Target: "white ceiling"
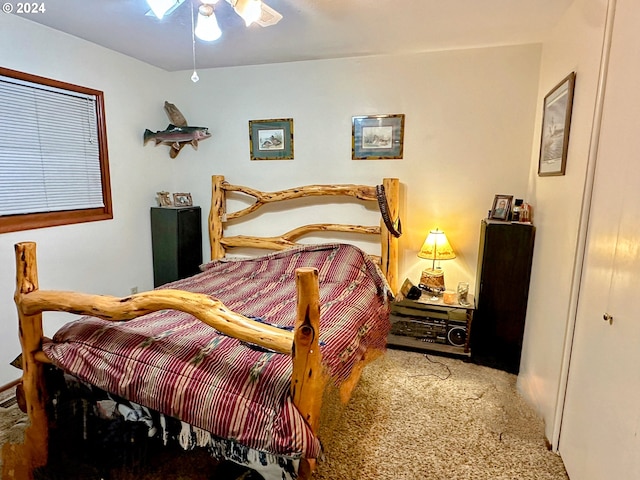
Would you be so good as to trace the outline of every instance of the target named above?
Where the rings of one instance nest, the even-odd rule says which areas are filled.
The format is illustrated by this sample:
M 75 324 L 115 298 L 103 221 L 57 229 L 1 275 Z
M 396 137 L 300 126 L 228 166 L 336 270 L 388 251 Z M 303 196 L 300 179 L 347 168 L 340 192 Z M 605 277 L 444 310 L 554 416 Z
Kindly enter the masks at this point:
M 246 28 L 242 19 L 235 14 L 229 4 L 222 0 L 214 7 L 224 36 L 215 42 L 196 41 L 196 60 L 198 68 L 220 67 L 384 54 L 409 53 L 458 48 L 539 42 L 547 31 L 554 25 L 573 0 L 264 0 L 267 4 L 285 16 L 276 26 L 262 27 L 256 25 Z M 145 0 L 48 0 L 43 3 L 47 12 L 21 16 L 122 53 L 169 71 L 193 69 L 191 22 L 191 3 L 197 10 L 198 0 L 188 0 L 162 21 L 144 14 L 149 10 Z

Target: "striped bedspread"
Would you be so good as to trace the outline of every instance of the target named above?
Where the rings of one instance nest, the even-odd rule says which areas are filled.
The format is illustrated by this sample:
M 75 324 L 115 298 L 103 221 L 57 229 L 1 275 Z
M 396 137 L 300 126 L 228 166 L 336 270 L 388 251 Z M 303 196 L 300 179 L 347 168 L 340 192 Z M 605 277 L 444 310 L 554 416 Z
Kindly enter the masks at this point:
M 292 364 L 290 356 L 270 352 L 223 335 L 192 316 L 178 311 L 166 310 L 125 322 L 113 322 L 87 317 L 66 324 L 43 349 L 56 365 L 82 380 L 114 394 L 201 428 L 218 437 L 230 439 L 254 449 L 280 456 L 316 458 L 320 453 L 320 444 L 293 405 L 289 393 Z M 316 267 L 319 272 L 321 313 L 320 340 L 324 363 L 337 386 L 347 378 L 352 368 L 368 348 L 384 349 L 389 326 L 386 281 L 377 266 L 358 248 L 341 243 L 298 247 L 252 259 L 214 261 L 203 266 L 200 274 L 161 287 L 180 289 L 212 295 L 236 312 L 285 329 L 292 329 L 296 315 L 295 269 L 299 267 Z

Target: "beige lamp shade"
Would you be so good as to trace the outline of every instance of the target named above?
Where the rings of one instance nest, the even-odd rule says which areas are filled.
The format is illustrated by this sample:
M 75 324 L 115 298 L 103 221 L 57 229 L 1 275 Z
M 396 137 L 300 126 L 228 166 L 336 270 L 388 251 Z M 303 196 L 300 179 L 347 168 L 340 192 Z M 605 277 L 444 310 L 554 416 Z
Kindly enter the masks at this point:
M 426 259 L 431 259 L 435 262 L 437 260 L 445 260 L 454 259 L 456 256 L 444 232 L 438 229 L 436 229 L 431 231 L 426 238 L 420 251 L 418 257 Z
M 455 254 L 444 232 L 438 229 L 430 231 L 417 257 L 432 260 L 432 268 L 424 270 L 421 275 L 420 286 L 432 292 L 441 292 L 445 290 L 444 279 L 444 272 L 440 269 L 435 269 L 435 264 L 436 260 L 447 260 L 455 258 Z

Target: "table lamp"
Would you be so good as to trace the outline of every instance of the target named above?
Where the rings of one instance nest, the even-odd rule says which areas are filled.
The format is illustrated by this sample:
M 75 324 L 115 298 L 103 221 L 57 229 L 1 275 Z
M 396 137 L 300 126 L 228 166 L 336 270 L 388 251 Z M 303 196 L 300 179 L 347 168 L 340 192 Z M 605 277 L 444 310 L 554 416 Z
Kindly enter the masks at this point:
M 432 260 L 432 267 L 422 271 L 419 287 L 430 292 L 436 297 L 445 290 L 444 277 L 444 272 L 440 267 L 436 268 L 436 260 L 447 260 L 455 258 L 455 254 L 444 232 L 436 228 L 435 230 L 431 230 L 426 238 L 420 251 L 418 257 Z

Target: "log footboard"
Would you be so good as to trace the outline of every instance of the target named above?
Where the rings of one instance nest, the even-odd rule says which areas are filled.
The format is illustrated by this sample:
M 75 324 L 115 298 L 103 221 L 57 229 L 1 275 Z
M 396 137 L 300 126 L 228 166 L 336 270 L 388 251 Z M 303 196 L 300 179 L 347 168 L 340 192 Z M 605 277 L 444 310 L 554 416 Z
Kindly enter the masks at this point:
M 48 463 L 49 424 L 46 407 L 48 397 L 45 385 L 43 366 L 50 361 L 42 350 L 43 338 L 42 311 L 62 311 L 82 315 L 88 315 L 112 321 L 126 321 L 151 312 L 166 309 L 181 310 L 194 316 L 222 333 L 278 352 L 292 355 L 293 363 L 291 393 L 295 405 L 317 435 L 322 393 L 327 377 L 323 370 L 318 339 L 320 313 L 318 275 L 316 268 L 301 268 L 296 271 L 296 282 L 298 294 L 297 320 L 293 333 L 255 321 L 229 310 L 218 300 L 206 295 L 176 290 L 157 290 L 120 298 L 71 292 L 39 290 L 35 244 L 31 241 L 15 245 L 16 269 L 16 289 L 14 297 L 18 312 L 23 364 L 22 385 L 30 424 L 25 431 L 24 445 L 7 444 L 3 449 L 3 479 L 33 479 L 33 470 Z M 303 460 L 300 470 L 304 479 L 316 463 L 309 459 Z

